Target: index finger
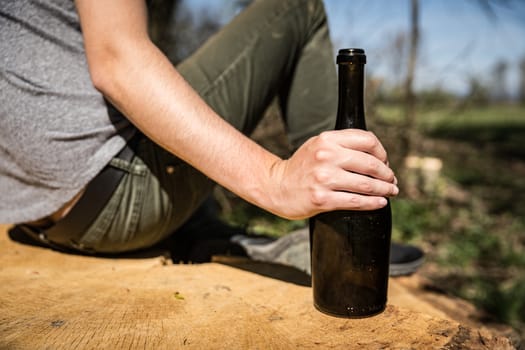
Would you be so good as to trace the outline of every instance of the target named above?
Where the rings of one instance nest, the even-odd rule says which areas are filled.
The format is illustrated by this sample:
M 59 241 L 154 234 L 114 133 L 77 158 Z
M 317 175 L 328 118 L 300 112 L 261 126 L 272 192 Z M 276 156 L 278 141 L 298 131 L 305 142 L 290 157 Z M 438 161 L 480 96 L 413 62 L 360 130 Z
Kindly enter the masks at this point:
M 387 153 L 382 144 L 376 136 L 376 135 L 369 131 L 357 129 L 345 129 L 343 130 L 334 130 L 332 136 L 334 137 L 334 141 L 344 148 L 365 152 L 377 158 L 387 165 L 388 159 Z

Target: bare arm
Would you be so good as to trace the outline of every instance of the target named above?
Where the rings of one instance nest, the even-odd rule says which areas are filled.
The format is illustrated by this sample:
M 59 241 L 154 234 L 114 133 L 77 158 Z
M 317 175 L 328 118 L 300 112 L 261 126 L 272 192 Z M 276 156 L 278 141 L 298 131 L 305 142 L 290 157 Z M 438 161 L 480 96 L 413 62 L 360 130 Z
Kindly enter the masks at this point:
M 397 194 L 393 173 L 386 165 L 386 152 L 374 136 L 369 133 L 359 131 L 326 133 L 309 141 L 289 160 L 283 160 L 267 151 L 229 125 L 209 107 L 187 83 L 168 60 L 149 39 L 147 32 L 147 14 L 144 0 L 115 0 L 104 2 L 89 0 L 75 0 L 81 21 L 90 72 L 94 85 L 125 115 L 145 134 L 160 145 L 201 171 L 214 180 L 250 202 L 278 215 L 289 218 L 303 218 L 325 210 L 340 208 L 372 209 L 383 205 L 382 196 Z M 348 191 L 357 192 L 370 196 L 359 195 Z M 359 175 L 355 173 L 369 175 L 375 178 Z

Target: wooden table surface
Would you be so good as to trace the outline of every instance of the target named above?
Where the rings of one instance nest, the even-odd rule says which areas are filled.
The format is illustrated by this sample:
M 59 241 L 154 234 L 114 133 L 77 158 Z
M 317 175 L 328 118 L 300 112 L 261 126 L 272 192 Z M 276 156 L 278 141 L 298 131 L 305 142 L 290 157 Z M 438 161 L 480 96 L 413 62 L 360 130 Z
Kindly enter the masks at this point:
M 273 349 L 419 349 L 492 348 L 503 349 L 512 348 L 507 338 L 495 335 L 486 329 L 469 327 L 449 318 L 443 311 L 413 296 L 395 279 L 390 279 L 389 304 L 385 312 L 374 317 L 355 320 L 330 317 L 316 311 L 312 305 L 311 289 L 307 284 L 307 276 L 291 268 L 254 262 L 225 260 L 221 262 L 193 265 L 173 265 L 170 260 L 156 254 L 122 258 L 97 258 L 65 254 L 12 241 L 6 233 L 10 226 L 0 224 L 0 349 Z

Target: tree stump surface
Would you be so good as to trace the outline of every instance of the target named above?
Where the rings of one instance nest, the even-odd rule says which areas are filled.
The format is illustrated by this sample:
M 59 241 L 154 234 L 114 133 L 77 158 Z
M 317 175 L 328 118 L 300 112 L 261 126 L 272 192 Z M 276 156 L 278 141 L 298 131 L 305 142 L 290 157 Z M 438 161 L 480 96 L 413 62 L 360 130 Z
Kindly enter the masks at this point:
M 0 225 L 0 349 L 280 349 L 514 349 L 508 338 L 481 324 L 467 323 L 451 317 L 441 305 L 465 309 L 464 305 L 447 298 L 447 303 L 415 295 L 412 290 L 418 288 L 417 276 L 391 279 L 389 287 L 389 304 L 384 312 L 374 317 L 359 319 L 336 318 L 319 313 L 312 305 L 312 294 L 306 275 L 292 268 L 237 259 L 222 259 L 212 263 L 188 265 L 173 264 L 161 255 L 103 258 L 72 255 L 14 242 L 7 235 L 8 225 Z

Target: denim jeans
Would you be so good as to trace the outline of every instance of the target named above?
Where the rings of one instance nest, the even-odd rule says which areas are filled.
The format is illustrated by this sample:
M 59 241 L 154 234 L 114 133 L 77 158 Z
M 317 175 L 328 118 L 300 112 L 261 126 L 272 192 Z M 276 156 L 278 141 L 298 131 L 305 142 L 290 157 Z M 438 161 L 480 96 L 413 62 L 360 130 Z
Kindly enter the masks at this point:
M 271 101 L 277 97 L 281 105 L 288 136 L 293 147 L 297 148 L 308 138 L 334 126 L 337 106 L 337 84 L 333 50 L 329 36 L 326 18 L 322 1 L 310 0 L 260 0 L 253 3 L 210 39 L 195 53 L 177 66 L 178 71 L 211 107 L 228 122 L 247 135 L 253 131 Z M 172 233 L 185 222 L 211 192 L 214 183 L 204 175 L 144 137 L 139 143 L 135 156 L 130 163 L 116 158 L 109 164 L 127 171 L 112 197 L 102 212 L 80 240 L 80 246 L 93 251 L 104 253 L 128 251 L 147 247 L 153 245 Z

